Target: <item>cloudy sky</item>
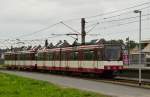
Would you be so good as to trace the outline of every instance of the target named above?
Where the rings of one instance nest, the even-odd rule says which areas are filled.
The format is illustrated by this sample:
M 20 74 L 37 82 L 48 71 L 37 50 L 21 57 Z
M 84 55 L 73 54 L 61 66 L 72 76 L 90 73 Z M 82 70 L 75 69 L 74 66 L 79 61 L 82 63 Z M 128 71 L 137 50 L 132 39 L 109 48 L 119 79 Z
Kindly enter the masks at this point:
M 87 17 L 105 13 L 134 6 L 143 3 L 150 1 L 148 0 L 0 0 L 0 39 L 14 39 L 18 38 L 26 40 L 37 39 L 46 39 L 47 37 L 51 37 L 52 32 L 53 33 L 58 34 L 71 32 L 71 30 L 66 27 L 62 24 L 59 24 L 47 30 L 34 34 L 31 35 L 29 34 L 39 30 L 56 23 L 65 20 L 71 19 L 75 19 L 75 20 L 63 22 L 70 26 L 79 31 L 80 31 L 80 18 L 83 17 Z M 101 35 L 93 36 L 87 36 L 87 41 L 97 38 L 115 39 L 119 39 L 120 38 L 124 39 L 130 35 L 131 39 L 138 40 L 138 23 L 133 24 L 129 25 L 125 25 L 122 27 L 116 27 L 108 29 L 104 29 L 109 27 L 110 23 L 106 23 L 106 24 L 99 25 L 89 33 L 94 34 L 99 34 Z M 147 32 L 150 30 L 148 30 L 146 25 L 150 24 L 150 23 L 147 19 L 147 21 L 143 22 L 143 32 L 142 39 L 150 39 L 150 34 Z M 112 16 L 114 14 L 109 14 L 106 16 L 101 16 L 94 18 L 91 19 L 87 18 L 87 25 L 89 25 L 98 21 L 104 21 L 102 20 L 103 18 Z M 60 36 L 62 37 L 50 38 L 49 41 L 56 42 L 60 39 L 64 40 L 64 38 L 71 42 L 75 39 L 73 39 L 65 36 Z M 119 19 L 122 17 L 126 17 L 135 15 L 136 16 L 134 13 L 130 14 L 131 13 L 115 18 L 111 19 Z M 143 14 L 148 14 L 150 12 L 150 8 L 143 10 Z M 110 25 L 118 25 L 116 24 L 118 23 L 114 22 Z M 122 13 L 121 12 L 121 11 L 116 13 L 114 15 Z M 149 6 L 150 6 L 150 4 L 149 5 L 145 5 L 142 7 Z M 150 16 L 145 17 L 148 19 L 149 17 Z M 87 28 L 87 30 L 89 29 L 91 28 Z M 134 19 L 137 20 L 139 19 Z

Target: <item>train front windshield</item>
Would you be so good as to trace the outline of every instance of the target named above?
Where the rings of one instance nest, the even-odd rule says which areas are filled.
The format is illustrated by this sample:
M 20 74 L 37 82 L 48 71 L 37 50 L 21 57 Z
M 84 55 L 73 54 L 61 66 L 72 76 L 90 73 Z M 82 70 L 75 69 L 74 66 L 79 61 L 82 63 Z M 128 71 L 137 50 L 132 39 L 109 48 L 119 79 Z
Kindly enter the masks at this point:
M 121 50 L 120 46 L 106 46 L 105 49 L 105 60 L 108 61 L 116 61 L 120 60 L 121 54 Z

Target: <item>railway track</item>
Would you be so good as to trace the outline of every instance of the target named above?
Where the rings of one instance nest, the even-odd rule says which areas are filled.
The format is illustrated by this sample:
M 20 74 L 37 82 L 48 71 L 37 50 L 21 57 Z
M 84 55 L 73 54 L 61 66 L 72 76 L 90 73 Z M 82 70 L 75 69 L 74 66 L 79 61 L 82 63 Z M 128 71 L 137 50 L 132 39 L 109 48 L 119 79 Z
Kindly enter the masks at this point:
M 142 83 L 140 87 L 139 84 L 139 82 L 137 78 L 136 78 L 122 77 L 118 76 L 112 79 L 100 79 L 96 80 L 98 79 L 94 80 L 97 81 L 108 83 L 116 84 L 130 86 L 134 87 L 138 87 L 148 89 L 150 89 L 150 80 L 148 79 L 142 79 Z

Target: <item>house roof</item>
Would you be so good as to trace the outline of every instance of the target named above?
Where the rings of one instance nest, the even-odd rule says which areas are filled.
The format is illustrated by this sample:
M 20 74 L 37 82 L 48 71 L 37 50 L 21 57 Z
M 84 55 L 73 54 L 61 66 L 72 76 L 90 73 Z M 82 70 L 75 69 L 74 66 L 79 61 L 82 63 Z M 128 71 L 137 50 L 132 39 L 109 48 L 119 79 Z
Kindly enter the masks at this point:
M 140 42 L 142 43 L 150 43 L 150 40 L 144 40 L 142 41 Z
M 144 52 L 150 52 L 150 44 L 149 44 L 141 51 Z

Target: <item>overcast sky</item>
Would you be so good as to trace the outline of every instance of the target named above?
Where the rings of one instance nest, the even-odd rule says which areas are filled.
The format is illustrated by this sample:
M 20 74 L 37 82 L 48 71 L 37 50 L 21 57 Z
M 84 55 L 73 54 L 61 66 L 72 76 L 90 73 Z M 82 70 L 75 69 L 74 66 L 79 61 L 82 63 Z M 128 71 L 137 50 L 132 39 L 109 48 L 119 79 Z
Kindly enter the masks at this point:
M 45 27 L 63 20 L 65 20 L 77 18 L 86 17 L 117 10 L 129 7 L 146 2 L 150 1 L 148 0 L 0 0 L 0 39 L 15 39 L 15 37 L 26 34 L 31 33 Z M 97 33 L 102 35 L 94 36 L 87 36 L 87 41 L 92 40 L 90 39 L 100 38 L 113 39 L 118 38 L 116 39 L 123 38 L 124 38 L 130 35 L 131 39 L 138 40 L 138 25 L 136 22 L 134 25 L 115 28 L 108 29 L 108 30 L 104 29 L 96 28 L 91 32 L 89 33 Z M 20 37 L 20 39 L 27 39 L 46 38 L 52 35 L 50 34 L 53 33 L 69 33 L 71 30 L 67 28 L 64 25 L 60 24 L 59 25 L 55 27 L 45 31 L 38 33 L 34 35 L 24 37 Z M 80 21 L 78 18 L 77 20 L 66 22 L 65 23 L 69 25 L 80 32 Z M 64 39 L 64 38 L 71 42 L 74 40 L 73 39 L 69 37 L 64 36 L 59 38 L 57 37 L 49 40 L 56 43 L 59 39 L 65 40 Z M 144 30 L 143 32 L 142 39 L 150 39 L 150 34 L 147 32 L 150 30 Z M 96 17 L 98 18 L 93 18 L 92 21 L 98 21 L 100 17 Z M 146 14 L 150 11 L 148 8 L 145 12 Z M 143 26 L 150 24 L 149 20 L 148 22 Z M 92 24 L 90 21 L 88 25 Z M 119 32 L 123 32 L 124 33 L 119 33 Z M 106 26 L 107 28 L 107 24 L 105 24 Z

